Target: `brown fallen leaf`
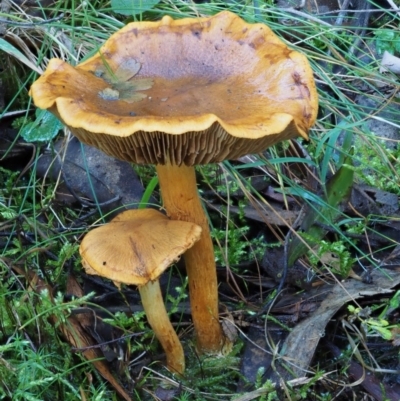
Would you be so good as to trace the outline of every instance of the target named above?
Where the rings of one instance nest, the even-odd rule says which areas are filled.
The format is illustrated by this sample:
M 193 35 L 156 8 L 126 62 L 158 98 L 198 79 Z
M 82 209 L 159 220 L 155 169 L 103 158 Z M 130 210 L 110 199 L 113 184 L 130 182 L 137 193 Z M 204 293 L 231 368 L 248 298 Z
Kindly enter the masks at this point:
M 110 372 L 107 365 L 104 360 L 99 360 L 99 358 L 104 358 L 100 351 L 96 348 L 91 348 L 95 345 L 92 338 L 83 330 L 76 318 L 69 316 L 67 319 L 65 324 L 59 324 L 58 328 L 66 339 L 74 348 L 81 349 L 81 352 L 87 360 L 92 362 L 94 366 L 104 379 L 106 379 L 114 388 L 119 395 L 126 401 L 132 401 L 130 397 Z M 54 324 L 58 324 L 57 320 L 53 315 L 50 319 Z
M 279 357 L 283 362 L 290 365 L 294 377 L 301 377 L 305 375 L 320 339 L 324 336 L 326 326 L 334 314 L 345 304 L 349 301 L 377 294 L 392 292 L 391 289 L 400 283 L 400 271 L 394 270 L 381 269 L 371 272 L 372 282 L 370 285 L 360 281 L 352 280 L 342 283 L 335 284 L 329 294 L 312 316 L 302 321 L 294 328 L 285 341 L 282 347 Z M 293 378 L 285 369 L 280 369 L 280 376 L 272 377 L 273 381 L 283 376 L 288 379 Z
M 69 205 L 75 202 L 79 202 L 91 205 L 98 204 L 105 213 L 121 206 L 135 205 L 141 200 L 144 188 L 133 169 L 129 164 L 108 156 L 97 149 L 80 143 L 75 137 L 67 141 L 63 139 L 56 142 L 54 146 L 54 153 L 47 151 L 41 155 L 36 168 L 38 176 L 45 180 L 57 181 L 61 179 L 56 192 L 56 199 L 63 204 Z M 0 157 L 1 155 L 1 144 L 2 140 L 0 137 Z

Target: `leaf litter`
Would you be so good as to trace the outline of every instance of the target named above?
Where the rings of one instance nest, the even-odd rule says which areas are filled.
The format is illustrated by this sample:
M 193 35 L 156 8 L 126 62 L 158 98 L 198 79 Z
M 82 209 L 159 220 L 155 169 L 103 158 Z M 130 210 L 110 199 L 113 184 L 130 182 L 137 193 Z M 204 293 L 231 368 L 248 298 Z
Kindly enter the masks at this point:
M 153 79 L 149 78 L 134 78 L 139 72 L 141 68 L 141 63 L 136 60 L 131 58 L 127 58 L 113 71 L 105 61 L 103 67 L 98 67 L 94 73 L 97 77 L 102 78 L 111 86 L 98 92 L 99 97 L 105 100 L 123 100 L 129 103 L 133 103 L 145 99 L 147 95 L 139 92 L 149 89 L 153 86 Z

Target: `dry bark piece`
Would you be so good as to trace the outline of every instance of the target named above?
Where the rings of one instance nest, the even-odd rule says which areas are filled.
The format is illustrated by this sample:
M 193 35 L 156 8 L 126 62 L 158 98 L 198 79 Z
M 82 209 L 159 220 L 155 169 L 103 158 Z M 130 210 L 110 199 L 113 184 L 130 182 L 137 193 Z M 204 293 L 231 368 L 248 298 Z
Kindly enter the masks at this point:
M 225 11 L 211 17 L 174 20 L 167 16 L 157 22 L 133 22 L 110 37 L 96 55 L 75 67 L 57 59 L 51 60 L 45 73 L 32 85 L 31 92 L 36 106 L 49 110 L 59 117 L 82 142 L 97 147 L 108 154 L 130 162 L 156 164 L 164 205 L 171 219 L 190 221 L 200 225 L 203 229 L 201 238 L 185 255 L 189 284 L 191 308 L 199 352 L 220 353 L 225 342 L 218 318 L 218 296 L 214 254 L 207 219 L 198 196 L 193 165 L 218 162 L 261 151 L 280 141 L 300 136 L 305 138 L 317 115 L 318 99 L 312 71 L 305 56 L 289 48 L 265 25 L 247 23 L 233 13 Z
M 200 238 L 202 228 L 195 224 L 187 222 L 169 220 L 164 214 L 152 209 L 126 210 L 106 224 L 91 231 L 85 236 L 80 246 L 80 251 L 83 266 L 88 274 L 99 275 L 120 283 L 138 285 L 143 305 L 149 323 L 167 355 L 167 366 L 171 371 L 183 374 L 185 366 L 185 360 L 182 346 L 169 320 L 163 300 L 158 279 L 163 272 Z

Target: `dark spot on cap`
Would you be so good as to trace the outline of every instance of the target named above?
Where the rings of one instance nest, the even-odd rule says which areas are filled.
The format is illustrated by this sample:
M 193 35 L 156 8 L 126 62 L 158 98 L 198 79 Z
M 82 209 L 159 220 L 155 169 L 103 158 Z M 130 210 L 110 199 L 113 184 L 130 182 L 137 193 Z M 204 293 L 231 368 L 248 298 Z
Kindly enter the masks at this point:
M 199 40 L 201 37 L 201 31 L 199 30 L 196 30 L 192 31 L 193 35 L 197 37 Z

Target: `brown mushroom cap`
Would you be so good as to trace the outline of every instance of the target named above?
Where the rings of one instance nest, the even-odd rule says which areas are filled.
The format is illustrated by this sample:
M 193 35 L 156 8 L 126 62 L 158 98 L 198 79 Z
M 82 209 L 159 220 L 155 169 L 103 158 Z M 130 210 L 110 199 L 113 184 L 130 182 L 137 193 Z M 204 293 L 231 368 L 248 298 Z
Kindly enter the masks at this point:
M 305 56 L 289 48 L 265 25 L 247 23 L 233 13 L 225 11 L 211 17 L 174 20 L 167 16 L 157 22 L 134 22 L 112 35 L 96 55 L 75 67 L 57 59 L 51 60 L 45 73 L 32 85 L 31 92 L 36 106 L 49 110 L 58 116 L 82 142 L 92 145 L 117 158 L 137 163 L 165 164 L 168 160 L 173 164 L 204 164 L 262 151 L 276 142 L 301 135 L 305 137 L 316 119 L 318 102 L 312 71 Z
M 80 252 L 86 272 L 108 278 L 117 283 L 131 284 L 140 286 L 155 280 L 175 261 L 200 238 L 202 228 L 193 223 L 169 220 L 164 214 L 152 209 L 141 209 L 139 210 L 128 210 L 121 213 L 107 224 L 92 230 L 84 238 L 80 246 Z

